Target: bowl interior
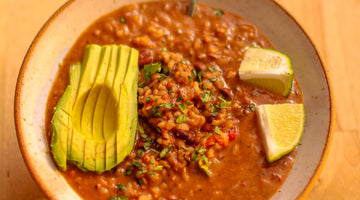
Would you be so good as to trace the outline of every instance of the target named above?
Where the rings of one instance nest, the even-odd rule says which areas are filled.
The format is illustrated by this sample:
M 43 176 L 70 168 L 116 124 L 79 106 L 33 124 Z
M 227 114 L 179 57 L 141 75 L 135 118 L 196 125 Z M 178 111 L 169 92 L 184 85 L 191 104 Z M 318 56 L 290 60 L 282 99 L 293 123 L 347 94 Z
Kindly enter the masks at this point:
M 15 103 L 15 119 L 19 143 L 26 163 L 33 176 L 46 195 L 51 199 L 80 199 L 57 170 L 50 154 L 45 135 L 45 115 L 46 103 L 51 86 L 63 57 L 85 28 L 101 16 L 126 4 L 138 2 L 145 0 L 90 0 L 78 0 L 68 2 L 53 15 L 36 37 L 25 58 L 19 76 L 16 90 Z M 299 25 L 281 7 L 271 0 L 229 0 L 225 1 L 209 0 L 203 0 L 199 2 L 236 13 L 253 23 L 264 33 L 277 49 L 285 53 L 291 58 L 296 77 L 303 89 L 306 118 L 305 130 L 294 167 L 288 178 L 280 190 L 272 199 L 296 199 L 305 195 L 310 189 L 320 171 L 321 165 L 328 150 L 331 137 L 331 124 L 333 112 L 329 83 L 324 66 L 312 42 Z

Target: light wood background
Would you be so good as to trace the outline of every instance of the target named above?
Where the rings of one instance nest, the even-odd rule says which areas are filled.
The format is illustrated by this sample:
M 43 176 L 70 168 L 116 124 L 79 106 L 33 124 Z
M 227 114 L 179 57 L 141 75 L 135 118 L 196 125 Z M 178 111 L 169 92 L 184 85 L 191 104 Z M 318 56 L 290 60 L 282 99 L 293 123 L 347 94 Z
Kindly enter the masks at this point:
M 355 199 L 360 199 L 360 131 L 359 127 L 360 119 L 360 35 L 360 0 L 275 0 L 294 16 L 312 38 L 328 65 L 335 98 L 335 103 L 337 110 L 333 143 L 328 160 L 318 181 L 307 199 L 312 200 L 324 199 L 328 200 Z M 13 115 L 13 105 L 14 91 L 18 72 L 27 49 L 38 31 L 55 10 L 63 4 L 66 0 L 0 0 L 0 141 L 0 200 L 16 199 L 45 199 L 43 194 L 32 179 L 24 163 L 17 143 Z

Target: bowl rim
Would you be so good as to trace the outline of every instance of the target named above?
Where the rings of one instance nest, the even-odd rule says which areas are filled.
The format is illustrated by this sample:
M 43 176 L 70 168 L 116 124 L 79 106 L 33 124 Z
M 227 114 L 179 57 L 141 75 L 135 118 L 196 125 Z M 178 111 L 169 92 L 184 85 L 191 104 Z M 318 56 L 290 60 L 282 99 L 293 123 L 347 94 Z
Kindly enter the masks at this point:
M 55 192 L 48 190 L 45 183 L 40 181 L 37 177 L 38 173 L 33 166 L 35 162 L 31 159 L 31 155 L 22 147 L 25 145 L 24 134 L 22 127 L 22 122 L 20 112 L 21 108 L 19 105 L 22 93 L 22 87 L 24 79 L 24 75 L 27 69 L 29 60 L 33 53 L 35 47 L 52 22 L 66 9 L 77 0 L 69 0 L 56 10 L 45 23 L 41 28 L 33 40 L 25 56 L 18 74 L 15 91 L 14 102 L 14 118 L 17 138 L 22 156 L 29 171 L 36 183 L 44 193 L 47 198 L 51 199 L 55 197 Z M 268 0 L 278 7 L 283 13 L 287 15 L 292 22 L 297 26 L 312 46 L 315 51 L 317 59 L 320 63 L 325 80 L 329 97 L 329 122 L 325 144 L 319 161 L 312 175 L 308 181 L 305 187 L 296 199 L 305 199 L 312 190 L 319 177 L 320 176 L 330 152 L 330 148 L 332 143 L 334 131 L 335 113 L 334 93 L 333 93 L 331 81 L 328 68 L 324 58 L 314 42 L 295 17 L 288 12 L 284 7 L 274 0 Z M 161 1 L 165 0 L 158 0 Z

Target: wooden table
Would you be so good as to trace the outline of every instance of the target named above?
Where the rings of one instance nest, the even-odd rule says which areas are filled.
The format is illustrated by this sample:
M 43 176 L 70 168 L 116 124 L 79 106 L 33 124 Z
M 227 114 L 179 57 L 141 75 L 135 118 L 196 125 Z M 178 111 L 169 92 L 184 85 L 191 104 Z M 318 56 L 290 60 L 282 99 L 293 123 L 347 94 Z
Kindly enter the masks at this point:
M 335 103 L 337 110 L 333 143 L 329 158 L 317 183 L 307 199 L 313 200 L 322 199 L 330 200 L 349 199 L 360 199 L 360 130 L 359 126 L 360 120 L 360 80 L 360 56 L 359 52 L 360 40 L 360 0 L 276 0 L 285 8 L 300 22 L 316 44 L 328 65 L 333 89 L 335 96 Z M 44 199 L 44 195 L 32 179 L 24 163 L 17 143 L 13 115 L 13 98 L 17 75 L 26 52 L 37 32 L 54 11 L 63 4 L 66 0 L 0 0 L 0 90 L 2 98 L 0 100 L 0 199 Z

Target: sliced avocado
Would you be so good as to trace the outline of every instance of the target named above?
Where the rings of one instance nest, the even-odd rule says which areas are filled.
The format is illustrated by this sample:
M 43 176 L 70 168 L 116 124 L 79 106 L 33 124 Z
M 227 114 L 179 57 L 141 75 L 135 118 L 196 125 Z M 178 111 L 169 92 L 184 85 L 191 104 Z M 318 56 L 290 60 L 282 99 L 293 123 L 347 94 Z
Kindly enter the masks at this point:
M 137 100 L 138 50 L 124 46 L 108 45 L 104 46 L 94 45 L 90 45 L 86 47 L 82 64 L 76 70 L 78 79 L 71 81 L 63 96 L 56 107 L 57 112 L 54 115 L 52 146 L 54 157 L 60 169 L 66 170 L 66 160 L 76 164 L 80 169 L 92 171 L 101 172 L 111 169 L 119 163 L 130 153 L 133 148 L 137 121 Z M 61 108 L 66 108 L 65 112 L 60 112 Z M 72 83 L 76 86 L 72 88 Z
M 69 156 L 70 149 L 68 144 L 70 140 L 72 132 L 71 127 L 71 119 L 70 115 L 71 111 L 73 105 L 72 100 L 76 95 L 79 83 L 80 77 L 80 72 L 81 66 L 79 62 L 73 66 L 70 70 L 70 83 L 67 87 L 63 95 L 60 99 L 56 107 L 55 108 L 53 118 L 51 122 L 51 125 L 53 133 L 51 143 L 51 149 L 55 160 L 58 165 L 62 170 L 66 170 L 66 161 L 68 154 Z
M 115 129 L 114 124 L 118 124 L 118 127 L 123 126 L 118 123 L 119 116 L 124 113 L 120 109 L 121 102 L 120 101 L 121 86 L 126 75 L 126 70 L 127 70 L 130 51 L 130 47 L 124 46 L 120 46 L 117 52 L 117 56 L 116 65 L 117 65 L 113 79 L 113 83 L 112 87 L 113 95 L 109 97 L 107 103 L 105 111 L 104 120 L 104 136 L 107 140 L 106 144 L 105 165 L 107 169 L 111 169 L 113 167 L 117 164 L 117 157 L 118 155 L 116 145 L 116 136 L 117 134 Z M 114 112 L 115 109 L 118 112 Z
M 106 76 L 104 82 L 104 87 L 102 87 L 97 101 L 94 114 L 93 127 L 94 139 L 100 141 L 105 141 L 103 142 L 98 142 L 96 146 L 96 171 L 105 171 L 105 161 L 106 145 L 103 125 L 105 121 L 104 122 L 106 106 L 109 98 L 113 98 L 112 95 L 111 88 L 112 88 L 116 70 L 117 66 L 118 51 L 119 47 L 115 45 L 111 45 L 111 54 L 109 60 L 109 65 Z
M 96 143 L 102 141 L 94 139 L 95 133 L 93 129 L 93 124 L 95 123 L 94 118 L 96 117 L 95 112 L 95 107 L 100 96 L 100 91 L 101 93 L 102 88 L 106 87 L 104 84 L 109 64 L 111 53 L 112 48 L 109 46 L 103 46 L 101 49 L 101 54 L 100 59 L 98 65 L 97 74 L 94 82 L 92 88 L 91 88 L 86 101 L 84 107 L 82 115 L 81 124 L 82 132 L 86 132 L 91 133 L 91 139 L 86 140 L 85 144 L 84 159 L 84 167 L 91 171 L 95 171 L 96 167 L 96 162 L 95 164 L 96 156 Z
M 128 65 L 125 78 L 121 87 L 120 100 L 120 109 L 119 109 L 122 113 L 119 118 L 119 129 L 117 133 L 117 137 L 116 144 L 117 152 L 122 152 L 117 154 L 117 162 L 121 162 L 125 157 L 127 155 L 133 150 L 125 147 L 130 143 L 134 143 L 137 124 L 137 93 L 132 92 L 135 90 L 136 92 L 138 85 L 138 59 L 139 52 L 137 51 L 131 50 L 129 56 Z M 128 151 L 124 151 L 125 148 Z

